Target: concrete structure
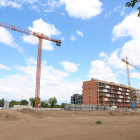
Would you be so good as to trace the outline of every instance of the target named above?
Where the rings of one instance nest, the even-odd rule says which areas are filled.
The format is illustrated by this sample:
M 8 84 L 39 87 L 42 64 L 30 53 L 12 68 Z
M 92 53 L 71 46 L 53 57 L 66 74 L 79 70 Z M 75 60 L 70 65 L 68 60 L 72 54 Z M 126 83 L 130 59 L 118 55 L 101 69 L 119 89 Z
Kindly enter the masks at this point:
M 129 108 L 131 104 L 130 103 L 130 96 L 129 98 L 130 91 L 128 87 L 128 86 L 120 84 L 120 85 L 113 82 L 109 82 L 103 81 L 97 79 L 91 78 L 92 79 L 88 81 L 84 81 L 83 84 L 82 89 L 83 87 L 82 93 L 83 91 L 83 104 L 86 105 L 92 104 L 97 105 L 101 104 L 103 103 L 102 98 L 102 94 L 105 94 L 105 105 L 110 106 L 118 106 L 116 107 L 120 108 L 124 107 Z M 139 89 L 133 88 L 131 88 L 133 92 L 132 93 L 135 91 L 139 92 Z
M 135 106 L 136 108 L 138 104 L 138 108 L 140 108 L 140 90 L 134 90 L 133 88 L 132 92 L 133 100 L 135 102 Z
M 98 106 L 93 105 L 89 105 L 77 104 L 69 104 L 65 105 L 65 106 L 64 110 L 69 111 L 89 111 L 100 110 L 104 111 L 105 110 L 109 110 L 109 107 L 108 106 L 96 105 Z
M 73 94 L 75 95 L 71 96 L 71 104 L 82 104 L 83 100 L 82 102 L 83 96 L 79 94 Z
M 15 105 L 9 109 L 12 110 L 16 110 L 27 109 L 25 108 L 29 109 L 32 109 L 32 106 L 30 105 Z
M 4 110 L 9 110 L 9 102 L 8 101 L 4 101 Z

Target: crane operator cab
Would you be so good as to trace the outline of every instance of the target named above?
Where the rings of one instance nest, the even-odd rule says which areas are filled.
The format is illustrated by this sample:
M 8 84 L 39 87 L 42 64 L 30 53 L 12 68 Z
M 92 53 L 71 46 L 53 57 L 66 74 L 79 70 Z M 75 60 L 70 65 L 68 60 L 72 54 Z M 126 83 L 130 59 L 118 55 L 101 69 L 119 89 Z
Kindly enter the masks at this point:
M 58 46 L 61 46 L 61 40 L 57 40 L 60 42 L 56 42 L 57 47 Z

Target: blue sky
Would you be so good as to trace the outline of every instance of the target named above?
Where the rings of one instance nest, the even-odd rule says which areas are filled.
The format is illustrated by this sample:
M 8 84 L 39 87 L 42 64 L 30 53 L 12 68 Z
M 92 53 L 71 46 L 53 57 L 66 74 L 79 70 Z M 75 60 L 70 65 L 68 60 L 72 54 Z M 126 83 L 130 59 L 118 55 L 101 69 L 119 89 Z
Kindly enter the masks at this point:
M 140 37 L 139 33 L 140 31 L 140 20 L 137 16 L 137 3 L 135 8 L 125 8 L 125 4 L 128 0 L 117 0 L 113 1 L 107 0 L 106 1 L 100 0 L 0 0 L 0 21 L 6 23 L 26 29 L 43 33 L 55 39 L 61 39 L 62 43 L 60 48 L 54 44 L 56 43 L 43 40 L 42 62 L 41 85 L 40 96 L 42 100 L 55 96 L 57 99 L 59 104 L 63 102 L 70 102 L 70 96 L 76 93 L 82 94 L 82 85 L 83 81 L 90 80 L 91 78 L 95 78 L 111 82 L 112 81 L 121 84 L 127 85 L 126 64 L 121 62 L 121 58 L 128 57 L 131 63 L 140 68 L 140 47 L 139 43 Z M 35 96 L 36 65 L 38 46 L 38 38 L 37 38 L 7 29 L 0 27 L 0 98 L 7 98 L 7 100 L 21 100 L 23 98 L 28 99 Z M 132 67 L 130 67 L 130 78 L 132 87 L 140 88 L 140 73 Z

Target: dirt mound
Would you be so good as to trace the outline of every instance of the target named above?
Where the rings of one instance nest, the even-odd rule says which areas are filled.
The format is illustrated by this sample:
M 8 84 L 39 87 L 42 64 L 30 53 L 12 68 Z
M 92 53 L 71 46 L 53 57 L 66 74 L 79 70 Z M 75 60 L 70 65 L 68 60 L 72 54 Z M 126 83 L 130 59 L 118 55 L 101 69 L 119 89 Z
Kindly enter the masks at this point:
M 0 122 L 5 121 L 9 121 L 13 120 L 11 121 L 15 120 L 19 120 L 19 116 L 18 118 L 16 115 L 12 115 L 12 114 L 4 111 L 0 111 Z
M 38 118 L 42 118 L 44 115 L 44 111 L 33 110 L 29 109 L 23 109 L 17 112 L 20 112 L 25 113 L 33 116 Z
M 108 113 L 107 111 L 52 111 L 36 110 L 27 109 L 23 109 L 17 112 L 20 112 L 25 113 L 33 116 L 39 118 L 55 117 L 59 118 L 63 118 L 76 117 L 85 117 L 100 116 L 104 116 L 106 115 L 107 117 Z
M 119 111 L 112 111 L 108 112 L 110 114 L 108 115 L 115 116 L 120 116 L 133 115 L 140 115 L 140 113 L 138 112 L 133 112 Z

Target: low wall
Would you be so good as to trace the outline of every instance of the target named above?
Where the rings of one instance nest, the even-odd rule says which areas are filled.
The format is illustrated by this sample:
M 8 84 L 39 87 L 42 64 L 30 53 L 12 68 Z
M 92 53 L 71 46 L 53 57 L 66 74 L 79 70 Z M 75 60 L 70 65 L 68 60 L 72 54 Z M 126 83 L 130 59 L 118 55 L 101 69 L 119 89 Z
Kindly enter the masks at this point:
M 47 111 L 52 110 L 65 110 L 62 108 L 28 108 L 26 109 L 37 110 L 49 110 Z M 9 110 L 20 110 L 25 109 L 27 108 L 9 108 Z
M 64 110 L 71 111 L 88 111 L 99 110 L 103 110 L 101 111 L 105 110 L 109 110 L 109 107 L 108 106 L 96 105 L 98 106 L 94 105 L 86 105 L 72 104 L 69 104 L 65 105 L 65 106 Z

